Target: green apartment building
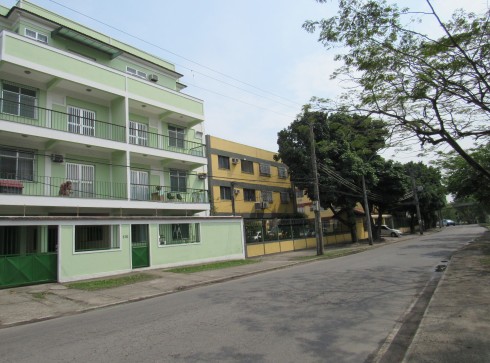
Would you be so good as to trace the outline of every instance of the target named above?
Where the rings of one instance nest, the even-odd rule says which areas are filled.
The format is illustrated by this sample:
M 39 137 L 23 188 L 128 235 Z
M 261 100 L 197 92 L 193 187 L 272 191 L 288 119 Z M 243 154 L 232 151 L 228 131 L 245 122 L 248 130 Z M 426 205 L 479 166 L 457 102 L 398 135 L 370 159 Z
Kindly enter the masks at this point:
M 238 218 L 204 218 L 210 211 L 206 179 L 207 163 L 203 135 L 203 101 L 181 92 L 185 88 L 173 64 L 104 35 L 26 1 L 20 1 L 11 9 L 0 7 L 0 287 L 48 281 L 64 281 L 122 273 L 137 268 L 148 268 L 243 257 L 242 224 Z

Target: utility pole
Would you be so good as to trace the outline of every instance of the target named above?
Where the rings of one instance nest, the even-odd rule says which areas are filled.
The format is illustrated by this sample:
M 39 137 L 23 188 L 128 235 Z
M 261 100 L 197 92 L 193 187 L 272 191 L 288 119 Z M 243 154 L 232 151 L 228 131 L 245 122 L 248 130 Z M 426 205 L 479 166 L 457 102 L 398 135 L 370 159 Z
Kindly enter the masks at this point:
M 411 170 L 410 173 L 411 175 L 412 185 L 414 196 L 414 200 L 416 207 L 417 216 L 419 227 L 419 231 L 420 235 L 423 235 L 423 228 L 421 215 L 419 202 L 417 188 L 415 181 L 414 175 L 413 174 L 413 170 Z
M 366 224 L 368 231 L 368 235 L 369 245 L 373 245 L 373 238 L 371 224 L 371 220 L 368 202 L 367 193 L 364 174 L 362 174 L 362 183 L 364 202 L 364 207 L 366 218 Z
M 315 200 L 313 201 L 315 218 L 315 230 L 317 251 L 317 255 L 323 255 L 324 253 L 323 239 L 322 236 L 323 235 L 321 219 L 320 210 L 319 185 L 316 158 L 315 146 L 315 142 L 313 128 L 313 122 L 309 122 L 310 139 L 311 157 L 312 163 L 312 167 L 314 183 L 314 196 Z

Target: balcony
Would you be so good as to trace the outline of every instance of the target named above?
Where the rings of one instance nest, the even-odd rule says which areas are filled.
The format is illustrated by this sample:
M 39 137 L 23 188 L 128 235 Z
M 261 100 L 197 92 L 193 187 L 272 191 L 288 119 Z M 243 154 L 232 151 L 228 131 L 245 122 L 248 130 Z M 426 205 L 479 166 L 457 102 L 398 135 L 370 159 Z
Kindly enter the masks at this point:
M 68 181 L 64 178 L 60 178 L 45 176 L 37 176 L 32 178 L 32 180 L 14 180 L 6 178 L 4 174 L 0 180 L 0 195 L 15 194 L 19 194 L 31 196 L 46 197 L 65 197 L 76 198 L 99 199 L 117 199 L 122 200 L 126 199 L 126 183 L 117 183 L 105 181 L 78 180 Z
M 131 184 L 131 200 L 150 201 L 156 202 L 177 203 L 208 203 L 208 194 L 206 190 L 202 189 L 196 189 L 188 188 L 184 191 L 172 191 L 171 187 L 137 184 Z
M 65 113 L 52 110 L 23 103 L 14 102 L 6 99 L 0 99 L 1 105 L 0 111 L 1 113 L 0 118 L 4 120 L 50 129 L 92 137 L 120 142 L 125 142 L 126 136 L 125 126 L 118 125 L 97 120 L 87 115 L 78 115 Z
M 168 151 L 203 157 L 205 156 L 205 144 L 194 142 L 161 134 L 144 131 L 134 128 L 129 128 L 130 135 L 128 141 L 132 144 Z
M 115 200 L 127 200 L 127 184 L 107 181 L 79 180 L 67 180 L 63 178 L 44 176 L 33 177 L 32 180 L 21 180 L 9 179 L 7 175 L 0 175 L 0 195 L 22 195 L 42 197 L 51 197 L 74 198 Z M 131 200 L 136 201 L 145 201 L 175 203 L 208 203 L 207 191 L 202 189 L 194 189 L 188 188 L 185 192 L 181 192 L 172 191 L 170 187 L 155 186 L 135 184 L 131 184 Z
M 108 122 L 97 120 L 90 114 L 86 112 L 77 114 L 60 112 L 44 108 L 0 98 L 0 119 L 13 122 L 75 134 L 107 140 L 119 142 L 125 142 L 126 138 L 126 127 Z M 133 128 L 129 128 L 130 133 L 129 140 L 131 144 L 184 154 L 202 157 L 205 157 L 205 145 L 200 143 L 189 141 L 183 139 L 170 137 L 166 135 L 149 132 Z

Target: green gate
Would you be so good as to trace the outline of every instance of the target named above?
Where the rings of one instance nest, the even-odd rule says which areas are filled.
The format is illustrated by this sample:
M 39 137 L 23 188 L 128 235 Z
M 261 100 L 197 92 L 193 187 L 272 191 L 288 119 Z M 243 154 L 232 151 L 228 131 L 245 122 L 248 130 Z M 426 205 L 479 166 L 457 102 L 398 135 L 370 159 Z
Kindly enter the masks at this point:
M 21 255 L 6 255 L 0 256 L 0 288 L 28 285 L 39 283 L 56 282 L 57 280 L 57 255 L 56 251 L 51 253 L 41 253 Z
M 144 224 L 145 225 L 132 225 L 131 228 L 132 250 L 132 268 L 138 268 L 147 267 L 150 265 L 149 260 L 149 244 L 148 229 L 148 225 Z

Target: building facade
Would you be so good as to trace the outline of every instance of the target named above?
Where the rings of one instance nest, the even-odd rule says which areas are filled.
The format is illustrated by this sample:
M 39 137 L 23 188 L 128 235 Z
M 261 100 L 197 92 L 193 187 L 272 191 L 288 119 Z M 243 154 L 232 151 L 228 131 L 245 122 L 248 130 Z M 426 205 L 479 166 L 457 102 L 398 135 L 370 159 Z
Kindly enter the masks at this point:
M 295 210 L 295 202 L 287 166 L 274 160 L 275 153 L 261 149 L 218 138 L 206 134 L 206 142 L 208 162 L 208 179 L 212 214 L 217 216 L 230 215 L 237 215 L 247 218 L 272 218 L 291 217 Z
M 55 253 L 60 250 L 61 226 L 53 217 L 105 217 L 107 221 L 73 229 L 76 247 L 72 246 L 73 253 L 111 249 L 112 244 L 119 245 L 124 227 L 113 225 L 114 217 L 168 217 L 210 214 L 206 179 L 200 177 L 206 170 L 207 161 L 203 135 L 204 114 L 202 101 L 181 91 L 186 87 L 179 81 L 181 77 L 173 64 L 25 1 L 20 1 L 10 9 L 0 6 L 0 217 L 36 217 L 38 225 L 26 226 L 17 219 L 18 227 L 8 223 L 0 224 L 0 256 L 10 256 L 28 253 Z M 151 227 L 141 222 L 127 235 L 133 243 L 149 243 Z M 187 226 L 185 235 L 189 236 L 192 226 Z M 50 222 L 42 223 L 39 219 L 44 217 Z

